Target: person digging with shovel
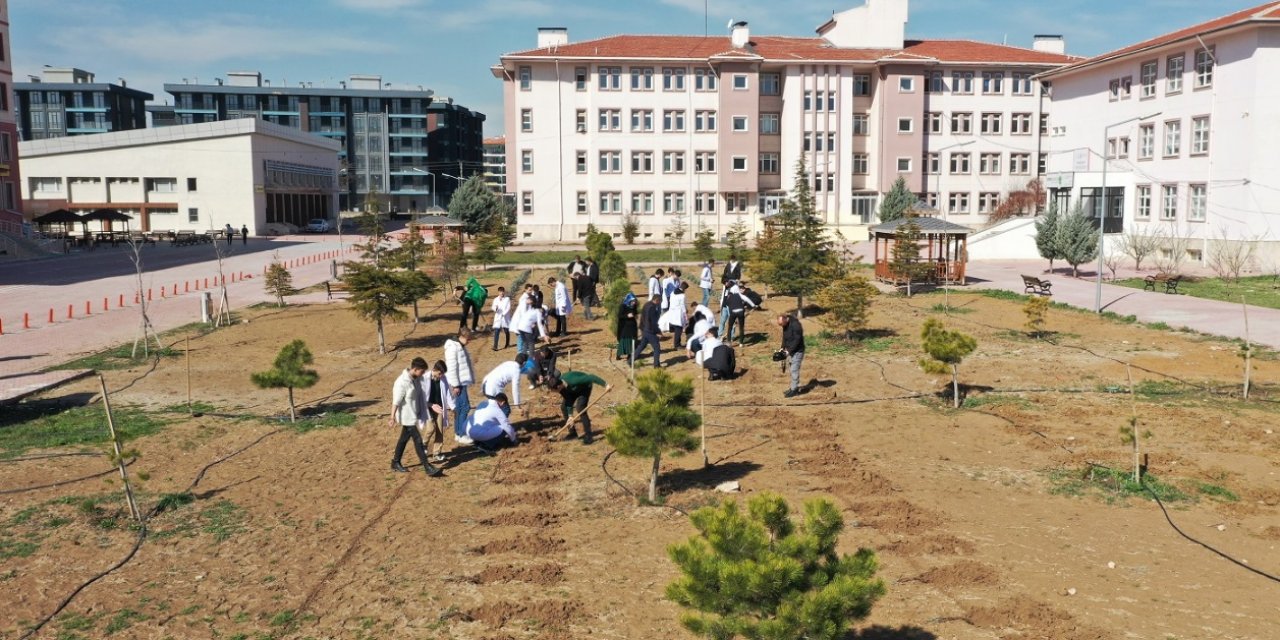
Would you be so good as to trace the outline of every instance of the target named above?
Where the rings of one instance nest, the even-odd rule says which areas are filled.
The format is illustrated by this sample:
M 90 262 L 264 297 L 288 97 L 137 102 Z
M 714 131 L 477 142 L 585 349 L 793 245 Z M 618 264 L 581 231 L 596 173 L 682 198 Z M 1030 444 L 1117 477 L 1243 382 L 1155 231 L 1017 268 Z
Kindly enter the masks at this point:
M 567 422 L 568 432 L 562 439 L 573 439 L 578 437 L 575 421 L 581 422 L 583 428 L 582 445 L 590 445 L 594 441 L 590 418 L 586 411 L 590 404 L 593 385 L 603 386 L 606 393 L 612 389 L 604 380 L 592 374 L 578 371 L 569 371 L 562 374 L 554 371 L 547 384 L 548 389 L 559 392 L 562 397 L 562 413 Z

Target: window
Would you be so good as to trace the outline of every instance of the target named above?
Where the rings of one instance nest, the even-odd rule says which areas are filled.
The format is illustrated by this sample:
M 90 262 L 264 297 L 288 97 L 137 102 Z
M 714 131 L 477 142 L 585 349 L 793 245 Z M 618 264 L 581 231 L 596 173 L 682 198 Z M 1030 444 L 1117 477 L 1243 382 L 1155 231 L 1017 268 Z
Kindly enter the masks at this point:
M 1172 94 L 1181 93 L 1183 86 L 1183 78 L 1185 71 L 1185 57 L 1183 53 L 1166 58 L 1166 81 L 1165 88 L 1166 94 Z
M 925 114 L 926 126 L 926 131 L 931 134 L 939 134 L 943 133 L 943 116 L 941 112 L 929 112 Z
M 63 127 L 62 112 L 58 111 L 49 111 L 47 115 L 48 121 L 48 129 L 51 131 L 60 131 Z
M 663 113 L 663 131 L 668 132 L 682 132 L 686 130 L 685 117 L 686 112 L 683 110 L 665 110 Z
M 776 135 L 780 133 L 780 114 L 776 113 L 762 113 L 760 117 L 760 134 Z
M 1195 55 L 1195 87 L 1196 89 L 1212 86 L 1215 59 L 1214 56 L 1214 50 L 1211 46 L 1209 49 L 1202 49 L 1197 51 Z
M 599 131 L 621 131 L 621 110 L 617 109 L 601 109 L 599 112 Z
M 716 152 L 710 151 L 701 151 L 695 153 L 694 166 L 695 173 L 714 173 L 716 169 Z
M 587 130 L 587 113 L 585 109 L 577 109 L 575 116 L 575 128 L 578 133 L 585 133 Z
M 983 113 L 981 116 L 981 133 L 984 135 L 998 135 L 1002 133 L 1002 114 L 998 113 Z
M 852 115 L 852 133 L 856 136 L 865 136 L 869 134 L 869 119 L 868 114 L 862 113 Z
M 870 95 L 871 79 L 869 75 L 855 75 L 853 79 L 854 83 L 853 95 L 856 97 L 864 97 Z
M 653 153 L 648 151 L 633 151 L 631 154 L 631 173 L 653 173 Z
M 912 158 L 908 157 L 898 157 L 896 160 L 896 169 L 898 173 L 908 173 L 912 171 Z
M 748 132 L 748 118 L 745 116 L 733 116 L 731 121 L 732 123 L 732 130 L 735 132 Z
M 652 132 L 654 125 L 653 111 L 648 109 L 634 109 L 630 111 L 631 129 L 632 132 Z
M 1047 167 L 1048 153 L 1037 153 L 1037 174 L 1044 175 L 1047 171 Z
M 631 81 L 630 88 L 634 91 L 652 91 L 654 87 L 653 82 L 653 73 L 654 71 L 652 67 L 630 67 L 630 73 Z
M 1162 203 L 1161 220 L 1176 220 L 1177 215 L 1178 193 L 1178 189 L 1177 185 L 1162 185 Z
M 950 173 L 955 174 L 966 174 L 970 173 L 970 154 L 966 152 L 952 152 L 949 157 L 950 169 Z
M 913 133 L 913 118 L 909 117 L 899 117 L 897 121 L 897 133 Z
M 1119 97 L 1121 100 L 1125 100 L 1131 97 L 1132 80 L 1132 76 L 1127 76 L 1120 79 L 1119 86 L 1120 93 Z
M 520 66 L 518 72 L 520 91 L 530 91 L 532 87 L 532 70 L 530 66 Z
M 1144 124 L 1139 126 L 1139 145 L 1138 158 L 1141 160 L 1150 160 L 1154 155 L 1154 143 L 1155 137 L 1153 124 Z
M 1156 81 L 1158 73 L 1158 61 L 1152 60 L 1142 64 L 1140 72 L 1140 99 L 1153 98 L 1156 94 Z
M 663 153 L 663 173 L 685 173 L 685 153 L 681 151 L 667 151 Z
M 696 91 L 717 91 L 717 77 L 714 70 L 699 68 L 695 70 L 695 81 L 694 86 Z
M 599 193 L 600 213 L 605 215 L 610 214 L 622 214 L 622 197 L 621 192 L 611 191 L 603 191 Z
M 852 213 L 864 224 L 870 223 L 875 212 L 877 198 L 876 194 L 860 194 L 854 193 L 852 201 Z
M 731 156 L 731 170 L 737 172 L 743 172 L 748 170 L 747 156 Z
M 944 92 L 946 88 L 945 85 L 944 74 L 940 71 L 934 71 L 929 74 L 925 92 L 934 93 L 940 93 Z
M 177 190 L 177 180 L 173 178 L 150 178 L 146 180 L 146 189 L 148 192 L 167 193 L 175 193 Z
M 1210 137 L 1210 121 L 1208 116 L 1201 116 L 1192 119 L 1192 131 L 1191 148 L 1190 153 L 1193 155 L 1203 155 L 1209 153 Z
M 198 223 L 199 219 L 198 208 L 188 208 L 188 223 Z
M 1113 79 L 1109 81 L 1108 90 L 1108 99 L 1112 102 L 1119 100 L 1120 92 L 1120 79 Z
M 978 213 L 983 214 L 990 214 L 996 209 L 999 203 L 999 194 L 995 192 L 981 192 L 979 195 L 979 206 Z
M 588 83 L 588 71 L 587 67 L 575 67 L 575 91 L 586 91 Z
M 1137 185 L 1135 192 L 1135 217 L 1138 219 L 1149 219 L 1151 216 L 1151 185 Z
M 736 91 L 744 91 L 749 89 L 749 84 L 748 75 L 744 74 L 734 74 L 732 77 L 732 88 Z
M 1001 153 L 996 152 L 994 153 L 981 153 L 979 159 L 979 172 L 982 174 L 992 175 L 1001 173 Z
M 681 92 L 685 91 L 685 80 L 687 69 L 683 67 L 667 67 L 663 69 L 663 87 L 664 91 L 677 91 Z
M 17 194 L 14 182 L 10 181 L 5 181 L 3 184 L 4 199 L 3 206 L 9 210 L 13 210 L 17 208 Z
M 577 174 L 586 174 L 588 169 L 587 162 L 587 151 L 583 150 L 578 150 L 576 153 L 575 169 Z
M 578 215 L 585 215 L 589 213 L 588 204 L 588 195 L 586 191 L 578 191 L 576 202 L 577 202 L 576 211 Z
M 973 88 L 974 74 L 971 72 L 952 72 L 952 92 L 958 94 L 973 94 Z
M 685 193 L 681 192 L 664 192 L 663 197 L 663 212 L 667 214 L 681 214 L 685 212 Z
M 952 134 L 961 135 L 967 135 L 972 133 L 972 114 L 967 112 L 953 112 L 951 116 L 951 130 Z
M 1012 91 L 1013 95 L 1029 96 L 1033 94 L 1033 87 L 1032 74 L 1028 73 L 1013 73 L 1011 77 Z
M 806 112 L 812 111 L 814 107 L 813 106 L 813 102 L 814 92 L 809 90 L 805 90 L 803 94 L 803 110 Z
M 11 137 L 9 133 L 0 133 L 0 162 L 10 162 L 13 156 L 12 141 Z
M 1028 175 L 1031 173 L 1030 168 L 1030 163 L 1031 153 L 1011 153 L 1009 159 L 1009 172 L 1013 175 Z
M 1003 72 L 984 72 L 982 75 L 983 94 L 994 95 L 998 95 L 1003 94 L 1003 84 L 1004 76 Z
M 725 193 L 723 197 L 725 202 L 725 212 L 735 214 L 746 213 L 748 209 L 748 193 Z
M 776 73 L 766 73 L 760 75 L 760 91 L 761 95 L 776 96 L 780 95 L 780 91 L 781 81 L 780 74 Z
M 1032 127 L 1032 114 L 1028 113 L 1015 113 L 1011 115 L 1011 121 L 1010 133 L 1013 135 L 1030 135 Z
M 717 130 L 716 117 L 716 111 L 710 110 L 695 111 L 695 131 L 700 132 L 713 132 Z
M 598 155 L 598 165 L 599 173 L 621 173 L 621 151 L 600 151 Z
M 936 152 L 929 152 L 924 154 L 923 161 L 924 159 L 925 173 L 930 174 L 938 174 L 941 172 L 940 165 L 940 154 Z
M 0 111 L 8 112 L 9 108 L 9 91 L 7 83 L 0 83 Z M 2 53 L 2 43 L 0 43 L 0 53 Z M 76 96 L 81 95 L 77 93 Z
M 534 169 L 533 159 L 534 161 L 533 150 L 527 149 L 521 150 L 521 167 L 522 173 L 532 173 Z
M 759 160 L 759 172 L 762 174 L 778 174 L 780 167 L 780 158 L 778 153 L 761 153 Z
M 832 91 L 827 93 L 825 103 L 827 112 L 832 112 L 836 111 L 836 92 Z M 820 100 L 819 109 L 822 106 Z
M 197 191 L 197 178 L 187 178 L 187 192 L 193 192 Z
M 913 93 L 915 90 L 915 78 L 912 76 L 901 76 L 899 79 L 899 93 Z
M 927 192 L 923 194 L 923 199 L 927 206 L 936 210 L 938 209 L 939 205 L 938 192 Z
M 1207 186 L 1204 184 L 1191 184 L 1189 187 L 1189 194 L 1188 221 L 1198 222 L 1202 222 L 1206 220 Z
M 948 211 L 952 213 L 967 214 L 969 210 L 969 193 L 950 193 L 948 197 Z
M 1049 131 L 1049 119 L 1048 114 L 1042 113 L 1040 115 L 1039 135 L 1044 136 L 1048 135 Z
M 1173 120 L 1165 122 L 1164 135 L 1163 156 L 1167 158 L 1172 157 L 1176 157 L 1180 154 L 1181 136 L 1181 120 Z
M 522 109 L 521 114 L 521 132 L 532 132 L 533 128 L 533 124 L 532 109 Z
M 715 192 L 696 192 L 694 197 L 695 203 L 694 209 L 696 214 L 702 215 L 707 214 L 714 214 L 716 211 L 716 202 L 717 198 Z
M 631 212 L 636 214 L 649 215 L 654 213 L 654 197 L 652 192 L 633 192 L 631 196 Z
M 621 91 L 621 77 L 622 71 L 621 67 L 607 67 L 603 66 L 597 68 L 598 84 L 598 89 L 602 91 Z
M 852 156 L 852 173 L 855 175 L 867 175 L 869 172 L 869 157 L 867 153 L 854 153 Z

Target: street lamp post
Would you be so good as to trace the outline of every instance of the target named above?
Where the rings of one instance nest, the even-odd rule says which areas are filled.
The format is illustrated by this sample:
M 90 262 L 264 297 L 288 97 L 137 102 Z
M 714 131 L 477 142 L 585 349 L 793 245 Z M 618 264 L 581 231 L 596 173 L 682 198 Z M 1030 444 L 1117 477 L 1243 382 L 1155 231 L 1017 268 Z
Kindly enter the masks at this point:
M 1109 160 L 1107 145 L 1109 141 L 1109 129 L 1134 122 L 1152 119 L 1163 112 L 1157 112 L 1144 116 L 1134 117 L 1104 126 L 1103 144 L 1101 148 L 1102 167 L 1099 214 L 1099 233 L 1097 253 L 1095 304 L 1095 312 L 1100 314 L 1102 310 L 1102 276 L 1104 267 L 1105 239 L 1105 220 L 1107 212 L 1108 199 L 1106 190 L 1107 186 L 1107 171 Z
M 935 176 L 935 193 L 937 193 L 938 201 L 936 209 L 941 210 L 943 214 L 943 220 L 946 220 L 948 211 L 943 205 L 940 192 L 941 186 L 942 165 L 943 159 L 942 152 L 948 150 L 973 144 L 975 140 L 969 140 L 943 147 L 933 152 L 939 154 L 939 169 Z M 926 165 L 925 169 L 927 172 L 928 168 Z
M 436 179 L 436 174 L 432 172 L 416 167 L 411 167 L 406 170 L 430 176 L 432 187 L 431 191 L 432 199 L 432 208 L 434 209 L 438 208 L 437 200 Z

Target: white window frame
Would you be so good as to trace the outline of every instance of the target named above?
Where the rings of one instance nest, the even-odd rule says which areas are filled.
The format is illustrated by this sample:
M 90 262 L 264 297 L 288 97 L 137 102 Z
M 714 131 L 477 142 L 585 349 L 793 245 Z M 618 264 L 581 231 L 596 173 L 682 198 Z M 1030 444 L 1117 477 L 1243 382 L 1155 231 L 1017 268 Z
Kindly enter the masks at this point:
M 985 112 L 981 114 L 981 120 L 980 131 L 982 135 L 1002 135 L 1003 131 L 1003 114 L 998 112 Z
M 740 115 L 731 116 L 731 123 L 732 131 L 738 133 L 749 132 L 748 116 Z
M 898 93 L 915 93 L 915 82 L 916 78 L 913 76 L 900 76 L 898 80 Z
M 1002 153 L 998 152 L 982 152 L 979 157 L 979 173 L 983 175 L 1001 175 Z
M 913 158 L 908 156 L 901 156 L 896 158 L 895 167 L 897 173 L 911 173 L 913 169 Z
M 1163 221 L 1176 221 L 1177 217 L 1178 203 L 1178 184 L 1164 184 L 1162 187 L 1162 206 L 1160 219 Z
M 643 91 L 645 92 L 654 90 L 654 67 L 630 67 L 630 89 L 633 91 Z
M 522 91 L 532 91 L 532 66 L 520 66 L 518 70 L 518 75 L 519 89 Z
M 759 171 L 760 174 L 773 175 L 780 173 L 780 154 L 776 152 L 764 152 L 760 154 Z
M 855 74 L 853 77 L 853 95 L 856 97 L 866 97 L 871 95 L 871 76 L 867 74 Z
M 1207 155 L 1210 151 L 1210 116 L 1197 116 L 1192 118 L 1191 144 L 1190 155 L 1195 156 Z
M 1213 83 L 1213 78 L 1216 64 L 1215 55 L 1215 47 L 1211 45 L 1206 49 L 1197 49 L 1195 53 L 1195 63 L 1194 72 L 1195 76 L 1194 89 L 1201 89 L 1211 87 Z
M 852 117 L 852 135 L 857 136 L 865 136 L 869 135 L 869 114 L 863 113 L 855 113 Z
M 973 94 L 974 72 L 953 71 L 952 74 L 952 94 L 970 95 Z
M 953 175 L 967 175 L 971 173 L 971 154 L 968 152 L 952 152 L 949 156 L 949 173 Z
M 858 152 L 851 155 L 852 175 L 869 175 L 869 153 Z
M 983 72 L 982 77 L 982 91 L 983 95 L 1004 95 L 1003 87 L 1004 77 L 1004 72 Z
M 1187 218 L 1188 222 L 1205 222 L 1207 218 L 1207 185 L 1203 183 L 1194 183 L 1188 185 L 1188 213 Z
M 1156 83 L 1158 76 L 1159 60 L 1150 60 L 1143 63 L 1140 68 L 1140 99 L 1150 99 L 1156 97 Z
M 760 113 L 760 133 L 763 135 L 776 135 L 780 134 L 780 113 L 770 112 L 770 113 Z
M 1139 141 L 1138 160 L 1150 160 L 1154 158 L 1155 138 L 1155 124 L 1143 124 L 1139 126 Z
M 1183 91 L 1185 79 L 1185 52 L 1166 57 L 1165 88 L 1166 95 L 1171 95 L 1180 93 Z
M 749 78 L 748 74 L 742 74 L 733 74 L 731 82 L 733 91 L 747 91 L 750 89 L 749 82 Z
M 972 123 L 973 125 L 972 112 L 952 112 L 950 119 L 951 131 L 952 135 L 972 135 L 973 131 Z
M 1182 131 L 1182 124 L 1180 119 L 1170 120 L 1164 122 L 1164 134 L 1162 142 L 1162 157 L 1167 158 L 1175 158 L 1179 157 L 1181 153 Z
M 686 173 L 685 158 L 685 151 L 663 151 L 663 174 L 681 174 Z
M 1135 185 L 1135 219 L 1149 220 L 1151 216 L 1152 202 L 1152 193 L 1150 184 Z
M 682 92 L 686 91 L 686 80 L 687 68 L 683 67 L 663 67 L 663 90 L 669 92 Z
M 969 214 L 970 199 L 968 192 L 952 192 L 948 194 L 948 212 L 955 214 Z
M 898 117 L 897 121 L 896 132 L 900 134 L 910 134 L 914 133 L 914 118 L 909 116 Z

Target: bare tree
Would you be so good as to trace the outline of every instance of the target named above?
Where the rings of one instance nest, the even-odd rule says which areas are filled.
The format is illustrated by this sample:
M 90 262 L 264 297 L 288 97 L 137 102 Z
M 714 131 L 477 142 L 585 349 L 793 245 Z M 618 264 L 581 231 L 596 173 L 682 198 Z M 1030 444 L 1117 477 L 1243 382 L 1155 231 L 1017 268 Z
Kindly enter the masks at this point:
M 1220 227 L 1210 245 L 1208 263 L 1211 269 L 1221 278 L 1230 280 L 1234 282 L 1238 281 L 1242 272 L 1250 268 L 1253 264 L 1261 236 L 1245 237 L 1235 240 L 1229 238 L 1225 228 Z
M 1142 262 L 1157 252 L 1160 244 L 1160 239 L 1155 228 L 1147 225 L 1142 228 L 1132 227 L 1121 237 L 1117 248 L 1119 252 L 1133 259 L 1135 264 L 1135 270 L 1141 271 Z
M 144 288 L 143 276 L 144 270 L 141 252 L 143 242 L 140 238 L 131 236 L 128 242 L 130 249 L 130 258 L 135 268 L 140 317 L 139 333 L 134 342 L 131 352 L 131 358 L 136 358 L 139 347 L 141 345 L 144 358 L 149 355 L 149 345 L 153 339 L 158 353 L 164 349 L 157 332 L 149 318 L 148 311 L 149 303 Z
M 1155 254 L 1155 263 L 1157 268 L 1162 274 L 1173 275 L 1180 274 L 1191 244 L 1191 238 L 1180 235 L 1175 226 L 1171 225 L 1165 230 L 1157 231 L 1157 241 L 1160 248 L 1159 252 Z
M 231 324 L 231 314 L 227 289 L 227 281 L 224 271 L 224 259 L 231 251 L 231 245 L 229 241 L 225 246 L 215 237 L 212 242 L 217 262 L 217 283 L 219 287 L 219 298 L 214 319 L 214 326 L 217 327 Z
M 1126 255 L 1119 246 L 1117 249 L 1103 254 L 1103 259 L 1104 266 L 1111 272 L 1111 280 L 1116 280 L 1118 268 L 1122 266 Z

